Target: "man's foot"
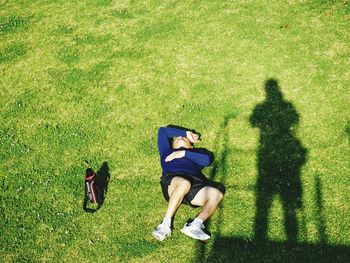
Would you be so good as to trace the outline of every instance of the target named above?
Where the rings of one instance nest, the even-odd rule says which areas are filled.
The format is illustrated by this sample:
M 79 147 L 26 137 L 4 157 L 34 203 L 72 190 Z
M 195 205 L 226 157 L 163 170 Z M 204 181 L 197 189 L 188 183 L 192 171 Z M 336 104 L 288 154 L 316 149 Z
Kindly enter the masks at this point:
M 184 234 L 192 238 L 202 241 L 206 242 L 207 241 L 210 239 L 210 235 L 209 235 L 206 233 L 204 231 L 205 228 L 203 224 L 198 222 L 190 222 L 188 221 L 180 231 Z
M 171 235 L 171 228 L 165 224 L 163 223 L 162 223 L 157 226 L 157 227 L 152 233 L 153 237 L 158 240 L 161 241 L 162 241 L 167 237 Z

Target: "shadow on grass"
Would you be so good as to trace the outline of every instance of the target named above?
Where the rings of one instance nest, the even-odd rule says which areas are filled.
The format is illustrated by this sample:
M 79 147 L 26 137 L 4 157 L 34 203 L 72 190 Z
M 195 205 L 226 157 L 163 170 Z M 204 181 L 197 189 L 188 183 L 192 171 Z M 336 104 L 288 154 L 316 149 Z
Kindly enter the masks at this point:
M 345 129 L 345 131 L 349 137 L 350 139 L 350 122 L 349 120 Z
M 101 201 L 101 205 L 102 205 L 106 197 L 106 195 L 108 191 L 108 184 L 110 180 L 110 176 L 108 163 L 106 162 L 105 161 L 97 172 L 96 181 L 96 182 L 99 186 L 101 190 L 102 196 Z
M 212 249 L 212 252 L 207 259 L 206 262 L 269 262 L 289 262 L 293 263 L 300 262 L 350 262 L 350 251 L 349 247 L 343 246 L 336 246 L 321 244 L 295 243 L 294 244 L 286 242 L 270 241 L 256 242 L 238 237 L 218 237 L 214 242 Z
M 219 153 L 212 166 L 211 171 L 209 175 L 209 180 L 213 182 L 215 181 L 219 181 L 220 186 L 224 188 L 219 188 L 224 194 L 226 190 L 224 186 L 227 176 L 227 158 L 230 152 L 229 145 L 230 145 L 229 138 L 229 132 L 228 125 L 230 121 L 236 118 L 237 114 L 233 112 L 225 117 L 224 120 L 220 126 L 220 128 L 216 138 L 214 142 L 215 147 L 214 150 L 215 153 Z M 197 248 L 197 262 L 203 262 L 206 256 L 206 245 L 201 242 Z M 219 224 L 215 225 L 216 231 L 215 229 L 216 234 L 220 235 L 221 229 L 220 222 L 222 222 L 223 214 L 223 208 L 219 208 L 217 212 L 218 214 L 217 216 Z M 210 219 L 205 222 L 206 228 L 209 231 L 211 227 L 211 223 Z M 218 177 L 219 173 L 222 176 Z M 221 152 L 220 149 L 221 145 L 222 147 Z
M 86 212 L 93 213 L 97 211 L 97 210 L 101 208 L 105 200 L 108 189 L 108 184 L 110 180 L 110 176 L 108 163 L 104 162 L 98 171 L 97 171 L 95 180 L 94 181 L 97 204 L 97 208 L 89 208 L 87 204 L 89 200 L 89 196 L 88 198 L 87 193 L 85 190 L 85 194 L 83 203 L 83 207 Z
M 224 207 L 219 211 L 216 235 L 210 251 L 206 251 L 206 244 L 199 244 L 196 255 L 197 262 L 350 262 L 350 248 L 346 246 L 327 244 L 326 221 L 323 213 L 322 184 L 318 175 L 315 179 L 315 202 L 317 206 L 316 220 L 320 243 L 314 244 L 300 242 L 300 236 L 306 241 L 305 219 L 302 201 L 302 187 L 300 175 L 301 168 L 306 163 L 307 149 L 303 147 L 295 132 L 299 119 L 299 115 L 292 104 L 284 100 L 277 81 L 273 79 L 265 81 L 266 100 L 256 106 L 250 118 L 251 125 L 260 129 L 260 139 L 257 154 L 257 165 L 258 175 L 256 187 L 247 189 L 255 191 L 256 203 L 256 211 L 254 225 L 254 237 L 231 236 L 227 233 L 221 233 L 222 211 Z M 284 227 L 288 241 L 276 241 L 268 240 L 268 220 L 274 196 L 281 197 L 284 214 Z M 219 159 L 213 166 L 211 177 L 215 177 L 220 168 L 223 183 L 228 175 L 226 170 L 229 142 L 227 123 L 230 118 L 226 117 L 215 141 L 223 141 L 223 146 Z M 297 211 L 301 212 L 303 222 L 298 222 Z
M 266 100 L 262 103 L 256 106 L 250 118 L 251 125 L 260 129 L 260 135 L 259 148 L 257 154 L 257 163 L 258 175 L 256 191 L 256 213 L 254 229 L 255 233 L 255 238 L 259 240 L 266 240 L 268 231 L 268 216 L 273 200 L 274 196 L 278 195 L 281 198 L 284 212 L 284 227 L 289 242 L 296 242 L 298 235 L 297 209 L 302 209 L 302 188 L 300 175 L 300 171 L 306 160 L 307 151 L 302 145 L 299 139 L 295 136 L 294 132 L 299 120 L 299 115 L 291 103 L 284 100 L 277 81 L 273 79 L 268 79 L 265 84 Z
M 319 176 L 317 175 L 315 179 L 315 198 L 317 206 L 317 212 L 315 216 L 317 220 L 317 225 L 319 236 L 320 241 L 322 244 L 326 244 L 328 240 L 328 238 L 326 228 L 325 216 L 323 210 L 323 209 L 322 186 L 321 181 Z

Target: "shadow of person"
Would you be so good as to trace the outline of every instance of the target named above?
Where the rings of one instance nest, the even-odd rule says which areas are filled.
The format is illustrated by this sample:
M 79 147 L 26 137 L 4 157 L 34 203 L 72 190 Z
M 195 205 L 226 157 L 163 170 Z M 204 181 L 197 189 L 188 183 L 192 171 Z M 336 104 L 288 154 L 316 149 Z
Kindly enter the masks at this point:
M 307 151 L 302 145 L 299 139 L 295 136 L 294 132 L 299 120 L 299 115 L 291 103 L 284 100 L 277 81 L 273 79 L 268 79 L 265 83 L 266 100 L 256 106 L 250 118 L 251 125 L 260 129 L 260 137 L 259 148 L 257 154 L 257 161 L 258 175 L 256 189 L 256 210 L 254 230 L 256 240 L 267 240 L 268 224 L 268 215 L 275 195 L 279 195 L 282 202 L 284 213 L 284 226 L 289 242 L 296 242 L 298 234 L 298 225 L 296 213 L 298 208 L 302 208 L 302 188 L 300 176 L 300 171 L 306 160 Z
M 302 189 L 300 171 L 306 161 L 307 150 L 296 136 L 294 132 L 299 121 L 299 116 L 292 104 L 284 100 L 277 81 L 273 79 L 268 79 L 265 84 L 266 94 L 266 100 L 256 106 L 250 118 L 251 125 L 260 129 L 260 141 L 257 156 L 258 179 L 254 189 L 250 187 L 244 189 L 249 191 L 254 190 L 256 193 L 255 239 L 237 234 L 235 235 L 220 230 L 227 229 L 219 225 L 217 233 L 210 246 L 200 244 L 195 252 L 195 262 L 289 262 L 350 262 L 350 248 L 346 245 L 328 244 L 327 239 L 326 224 L 323 209 L 322 182 L 317 175 L 315 182 L 315 197 L 318 209 L 316 210 L 321 243 L 312 244 L 306 241 L 295 242 L 298 236 L 298 226 L 301 225 L 301 233 L 303 225 L 303 217 L 299 225 L 296 214 L 300 207 L 303 216 L 302 195 Z M 268 216 L 273 199 L 276 195 L 280 197 L 283 203 L 285 225 L 288 241 L 280 241 L 268 240 L 267 236 L 268 226 Z M 230 142 L 225 135 L 228 130 L 224 129 L 217 136 L 224 139 L 215 141 L 215 145 L 222 145 L 213 152 L 218 153 L 219 161 L 213 165 L 212 176 L 221 175 L 226 176 L 227 172 L 225 166 L 228 165 L 229 155 L 235 153 L 229 148 Z M 220 213 L 224 210 L 220 208 L 218 222 L 223 223 Z M 222 128 L 227 127 L 226 117 Z

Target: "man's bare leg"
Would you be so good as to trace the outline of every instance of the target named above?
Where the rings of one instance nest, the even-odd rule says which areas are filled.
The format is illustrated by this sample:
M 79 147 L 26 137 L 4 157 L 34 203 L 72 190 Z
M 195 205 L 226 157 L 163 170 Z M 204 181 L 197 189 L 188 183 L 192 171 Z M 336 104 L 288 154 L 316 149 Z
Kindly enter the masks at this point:
M 171 235 L 171 220 L 182 201 L 185 195 L 189 192 L 191 185 L 189 181 L 183 178 L 179 177 L 174 177 L 172 180 L 170 185 L 168 189 L 169 198 L 168 207 L 164 218 L 162 222 L 152 233 L 152 234 L 157 240 L 162 241 L 167 237 Z
M 214 187 L 206 186 L 199 191 L 191 202 L 192 205 L 202 206 L 201 212 L 199 214 L 192 222 L 187 222 L 181 230 L 181 232 L 190 237 L 196 239 L 207 242 L 210 238 L 210 235 L 204 231 L 204 227 L 203 222 L 209 218 L 216 210 L 218 208 L 219 204 L 223 197 L 223 193 Z
M 189 192 L 191 185 L 191 183 L 187 180 L 181 177 L 174 177 L 172 180 L 170 185 L 168 189 L 169 198 L 168 207 L 166 211 L 165 218 L 167 218 L 171 219 L 180 205 L 185 195 Z
M 202 206 L 202 207 L 201 211 L 197 217 L 198 218 L 204 222 L 205 221 L 215 212 L 219 205 L 223 197 L 223 193 L 219 190 L 213 187 L 207 186 L 202 188 L 191 202 L 193 205 Z

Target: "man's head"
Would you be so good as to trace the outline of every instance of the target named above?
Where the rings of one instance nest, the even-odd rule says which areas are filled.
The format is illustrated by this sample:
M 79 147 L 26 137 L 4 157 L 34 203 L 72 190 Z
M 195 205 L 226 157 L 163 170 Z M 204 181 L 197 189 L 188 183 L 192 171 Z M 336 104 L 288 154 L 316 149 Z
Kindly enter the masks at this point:
M 283 97 L 279 86 L 277 81 L 274 79 L 269 79 L 265 82 L 265 86 L 266 96 L 267 100 L 272 102 L 275 103 L 282 101 Z
M 183 137 L 179 136 L 180 137 L 174 137 L 173 140 L 172 145 L 174 149 L 185 148 L 193 148 L 193 146 L 189 139 L 187 137 Z

